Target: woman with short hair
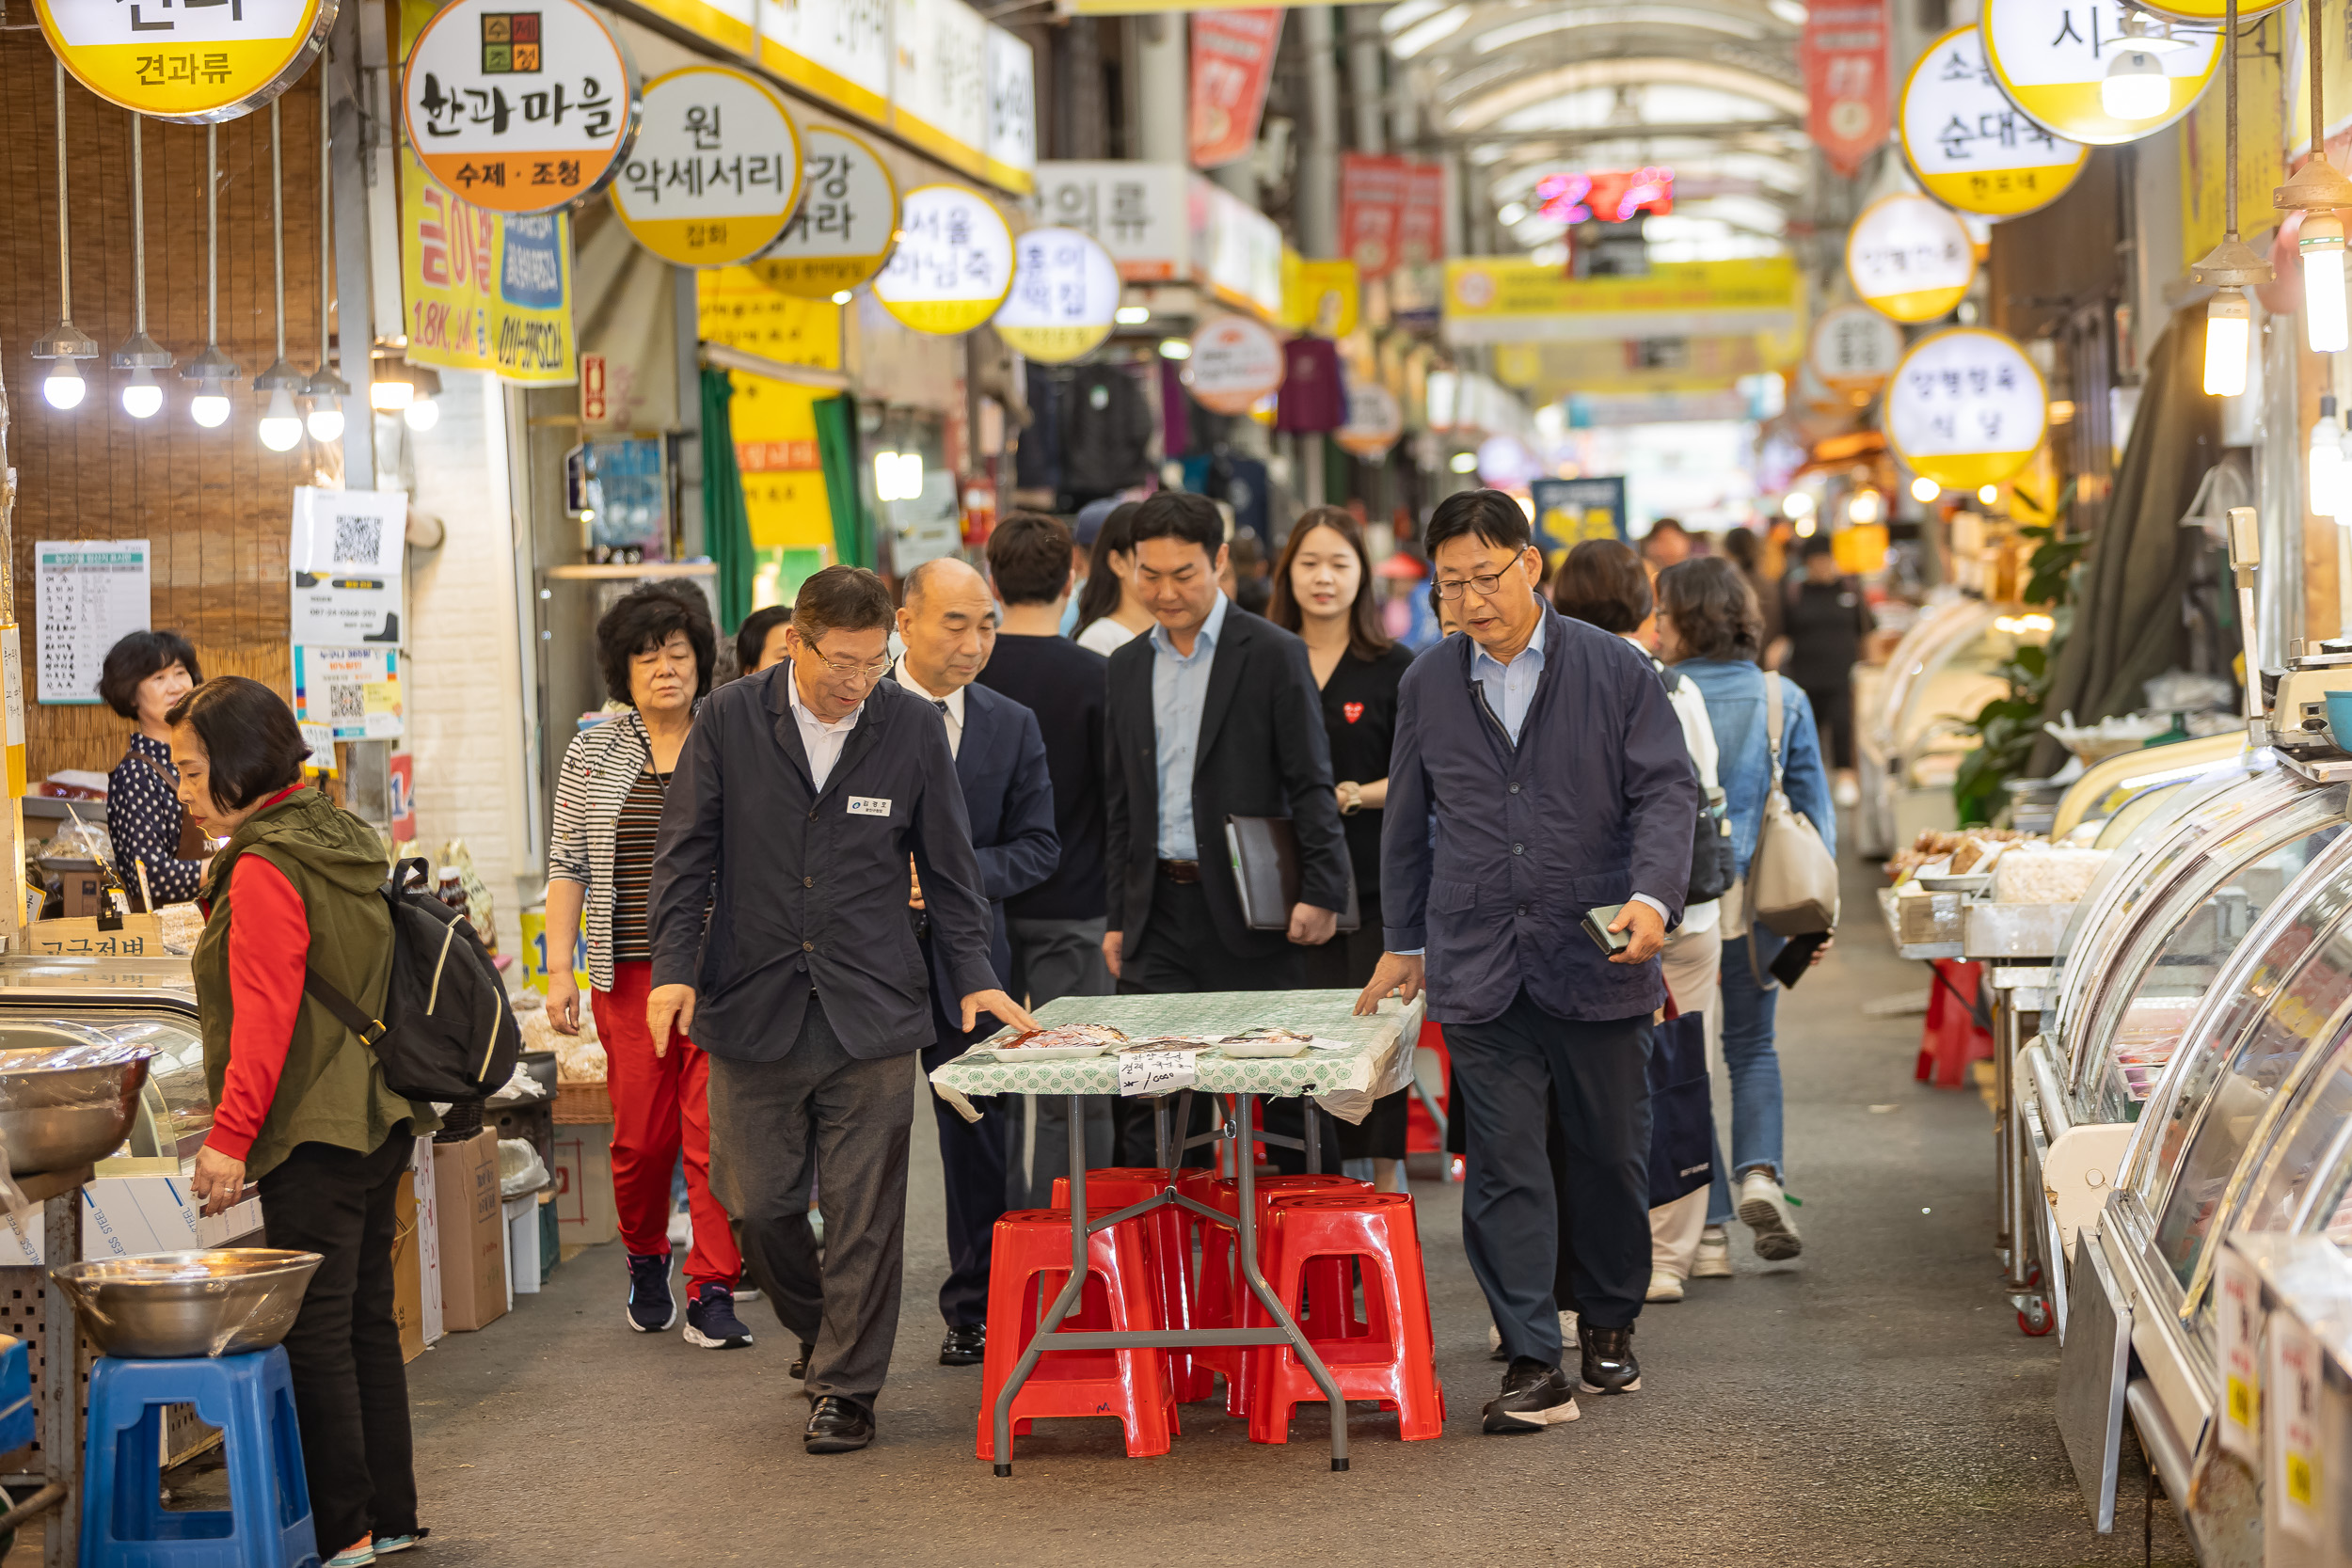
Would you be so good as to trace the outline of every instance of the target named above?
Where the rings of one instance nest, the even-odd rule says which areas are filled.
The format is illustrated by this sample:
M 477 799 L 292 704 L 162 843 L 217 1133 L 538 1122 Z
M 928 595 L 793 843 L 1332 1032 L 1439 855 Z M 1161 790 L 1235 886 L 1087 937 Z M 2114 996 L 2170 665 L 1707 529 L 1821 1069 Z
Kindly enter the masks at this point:
M 646 914 L 656 840 L 672 775 L 690 733 L 696 706 L 711 687 L 717 640 L 700 591 L 675 583 L 657 583 L 633 590 L 605 613 L 596 626 L 598 657 L 609 695 L 626 709 L 576 736 L 566 753 L 556 789 L 546 903 L 551 955 L 561 952 L 584 913 L 595 1020 L 605 1052 L 615 1123 L 610 1163 L 629 1280 L 626 1320 L 637 1333 L 665 1332 L 676 1320 L 669 1226 L 673 1171 L 683 1153 L 691 1222 L 686 1341 L 700 1348 L 739 1349 L 753 1343 L 733 1305 L 742 1265 L 728 1213 L 709 1190 L 708 1058 L 681 1035 L 659 1053 L 646 1022 L 652 953 Z M 559 1033 L 578 1033 L 580 996 L 570 962 L 548 965 L 547 1005 L 550 1023 Z
M 135 722 L 124 755 L 108 774 L 107 824 L 119 876 L 138 909 L 145 910 L 150 894 L 157 906 L 194 899 L 207 863 L 202 857 L 183 858 L 184 813 L 176 797 L 177 780 L 171 767 L 169 709 L 204 678 L 194 649 L 186 639 L 171 630 L 142 630 L 126 634 L 105 655 L 99 684 L 100 697 L 118 714 Z

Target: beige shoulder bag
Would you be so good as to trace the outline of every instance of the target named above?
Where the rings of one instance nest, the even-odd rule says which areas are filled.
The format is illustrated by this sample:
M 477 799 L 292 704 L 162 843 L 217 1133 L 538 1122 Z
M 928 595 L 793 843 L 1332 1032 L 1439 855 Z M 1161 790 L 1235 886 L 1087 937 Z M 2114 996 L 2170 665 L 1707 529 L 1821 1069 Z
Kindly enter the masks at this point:
M 1747 915 L 1780 936 L 1790 937 L 1834 930 L 1839 910 L 1838 868 L 1814 824 L 1793 808 L 1783 788 L 1783 717 L 1781 678 L 1764 672 L 1772 782 L 1745 885 Z

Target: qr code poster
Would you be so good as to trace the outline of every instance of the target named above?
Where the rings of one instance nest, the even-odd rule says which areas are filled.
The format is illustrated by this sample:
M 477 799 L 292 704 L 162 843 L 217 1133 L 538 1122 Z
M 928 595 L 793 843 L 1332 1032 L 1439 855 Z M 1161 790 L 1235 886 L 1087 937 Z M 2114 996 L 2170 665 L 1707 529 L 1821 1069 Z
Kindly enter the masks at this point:
M 294 650 L 295 709 L 298 723 L 327 726 L 333 740 L 389 739 L 403 735 L 403 715 L 397 651 L 391 648 L 296 646 Z
M 398 646 L 403 641 L 405 535 L 407 497 L 400 491 L 329 490 L 305 486 L 295 488 L 289 558 L 292 591 L 292 642 L 342 648 L 362 643 Z

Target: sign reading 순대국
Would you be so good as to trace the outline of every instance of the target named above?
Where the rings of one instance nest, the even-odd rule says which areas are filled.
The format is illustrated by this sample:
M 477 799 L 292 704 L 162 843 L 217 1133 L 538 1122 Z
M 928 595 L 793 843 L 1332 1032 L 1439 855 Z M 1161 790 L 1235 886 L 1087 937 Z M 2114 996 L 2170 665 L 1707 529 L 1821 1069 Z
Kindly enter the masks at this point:
M 2003 333 L 1977 328 L 1953 328 L 1930 335 L 1912 346 L 1896 370 L 1883 404 L 1884 429 L 1891 450 L 1915 473 L 1953 490 L 1972 490 L 2010 478 L 2027 465 L 2046 431 L 2046 390 L 2040 375 L 2017 342 Z
M 692 66 L 667 73 L 645 85 L 642 127 L 611 193 L 615 211 L 641 245 L 663 259 L 681 265 L 722 266 L 744 261 L 764 251 L 787 225 L 799 197 L 803 162 L 798 135 L 782 95 L 750 73 L 715 66 Z
M 762 257 L 761 275 L 781 292 L 803 298 L 822 299 L 855 288 L 873 277 L 888 259 L 898 228 L 898 194 L 886 166 L 866 143 L 848 132 L 818 125 L 803 132 L 801 200 L 780 236 Z
M 409 142 L 434 180 L 485 210 L 512 214 L 548 213 L 599 191 L 617 173 L 639 124 L 637 76 L 616 36 L 581 0 L 539 0 L 535 10 L 510 9 L 514 0 L 453 0 L 428 21 L 411 47 L 402 82 L 404 121 Z
M 894 318 L 912 329 L 936 335 L 960 335 L 991 319 L 1013 286 L 1013 239 L 1004 218 L 985 197 L 965 187 L 936 183 L 910 190 L 901 200 L 898 245 L 873 283 L 874 296 Z
M 1902 193 L 1882 198 L 1866 209 L 1851 230 L 1846 251 L 1847 271 L 1857 294 L 1869 307 L 1895 321 L 1914 324 L 1936 320 L 1955 309 L 1974 279 L 1977 263 L 1974 244 L 1959 218 L 1940 202 L 1917 193 Z
M 234 119 L 273 99 L 300 76 L 324 46 L 337 6 L 313 0 L 35 0 L 34 11 L 53 51 L 74 79 L 106 102 L 155 119 L 183 122 L 215 122 Z
M 2074 182 L 2090 156 L 2087 145 L 2059 136 L 2017 110 L 1985 64 L 1979 30 L 1973 25 L 1953 28 L 1933 43 L 1915 64 L 1904 88 L 1899 119 L 1900 140 L 1911 166 L 1933 196 L 1961 210 L 1996 218 L 2032 212 L 2057 198 Z
M 1082 356 L 1108 339 L 1122 288 L 1116 264 L 1102 245 L 1084 232 L 1061 227 L 1027 230 L 1016 240 L 1016 269 L 1012 291 L 993 318 L 993 325 L 1009 346 L 1025 357 L 1046 363 L 1063 363 Z

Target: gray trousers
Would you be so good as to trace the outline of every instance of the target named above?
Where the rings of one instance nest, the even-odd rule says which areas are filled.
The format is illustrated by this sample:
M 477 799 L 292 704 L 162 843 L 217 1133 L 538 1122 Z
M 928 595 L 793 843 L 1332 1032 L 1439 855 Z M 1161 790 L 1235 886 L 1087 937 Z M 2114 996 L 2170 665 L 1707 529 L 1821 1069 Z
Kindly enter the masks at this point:
M 1100 917 L 1089 920 L 1009 918 L 1007 923 L 1013 954 L 1009 991 L 1032 1010 L 1063 995 L 1096 996 L 1113 994 L 1113 982 L 1101 950 L 1106 921 Z M 1041 1208 L 1049 1205 L 1054 1180 L 1068 1175 L 1068 1101 L 1065 1096 L 1020 1096 L 1007 1164 L 1007 1207 Z M 1115 1136 L 1111 1096 L 1085 1097 L 1085 1148 L 1089 1168 L 1110 1165 L 1114 1161 Z
M 710 1057 L 711 1179 L 713 1190 L 737 1223 L 746 1269 L 787 1331 L 814 1346 L 804 1383 L 808 1397 L 845 1396 L 871 1413 L 886 1375 L 899 1315 L 915 1058 L 910 1053 L 866 1061 L 848 1056 L 813 994 L 798 1038 L 783 1059 L 755 1063 Z M 821 1264 L 807 1212 L 812 1177 L 826 1227 Z

